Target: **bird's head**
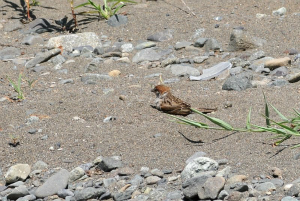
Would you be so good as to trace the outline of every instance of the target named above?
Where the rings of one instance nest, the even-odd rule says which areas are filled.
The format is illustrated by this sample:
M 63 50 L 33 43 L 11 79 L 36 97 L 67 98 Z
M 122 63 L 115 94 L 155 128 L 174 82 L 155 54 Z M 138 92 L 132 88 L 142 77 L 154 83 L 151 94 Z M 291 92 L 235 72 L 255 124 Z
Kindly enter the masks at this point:
M 170 92 L 170 88 L 164 85 L 158 85 L 154 87 L 151 91 L 152 92 L 154 92 L 157 96 L 162 95 L 166 93 Z

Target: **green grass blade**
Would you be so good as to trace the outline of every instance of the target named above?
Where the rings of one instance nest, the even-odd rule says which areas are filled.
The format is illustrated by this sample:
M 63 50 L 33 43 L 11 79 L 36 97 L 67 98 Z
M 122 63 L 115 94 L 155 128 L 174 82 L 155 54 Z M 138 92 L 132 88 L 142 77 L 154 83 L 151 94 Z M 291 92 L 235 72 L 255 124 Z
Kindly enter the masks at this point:
M 195 109 L 193 109 L 191 108 L 192 111 L 203 116 L 213 123 L 226 130 L 233 130 L 233 127 L 229 124 L 228 123 L 217 118 L 211 117 Z
M 88 2 L 81 4 L 75 7 L 74 9 L 75 9 L 86 6 L 86 5 L 90 5 L 90 3 Z
M 298 116 L 299 117 L 300 117 L 300 113 L 295 109 L 293 109 L 294 111 Z
M 271 104 L 270 103 L 271 106 L 276 112 L 283 120 L 288 122 L 290 120 L 288 119 L 281 113 Z
M 246 124 L 246 128 L 250 130 L 251 128 L 251 107 L 250 107 L 248 116 Z
M 264 93 L 263 93 L 265 104 L 265 116 L 267 117 L 266 120 L 266 125 L 269 126 L 270 126 L 269 114 L 269 110 L 267 101 Z
M 199 122 L 196 122 L 189 119 L 176 116 L 172 115 L 169 115 L 172 117 L 178 120 L 188 124 L 194 126 L 201 128 L 209 128 L 209 126 L 207 124 Z
M 119 6 L 114 10 L 113 15 L 114 15 L 125 5 L 121 5 Z

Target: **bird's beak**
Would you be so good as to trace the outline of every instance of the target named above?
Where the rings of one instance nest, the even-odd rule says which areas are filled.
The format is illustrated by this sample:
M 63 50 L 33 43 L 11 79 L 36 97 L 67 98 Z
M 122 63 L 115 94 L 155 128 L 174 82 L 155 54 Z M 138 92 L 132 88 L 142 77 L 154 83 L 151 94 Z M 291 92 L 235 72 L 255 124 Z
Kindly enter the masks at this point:
M 151 89 L 151 92 L 155 92 L 155 89 Z

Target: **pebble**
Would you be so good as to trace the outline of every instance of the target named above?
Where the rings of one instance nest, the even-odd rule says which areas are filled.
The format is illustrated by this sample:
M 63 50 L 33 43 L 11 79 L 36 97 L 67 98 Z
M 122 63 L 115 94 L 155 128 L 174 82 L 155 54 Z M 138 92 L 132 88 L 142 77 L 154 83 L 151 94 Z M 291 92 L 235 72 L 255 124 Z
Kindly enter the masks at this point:
M 126 25 L 128 21 L 128 20 L 127 16 L 117 14 L 115 15 L 114 15 L 107 20 L 107 23 L 109 26 L 116 27 L 123 25 Z

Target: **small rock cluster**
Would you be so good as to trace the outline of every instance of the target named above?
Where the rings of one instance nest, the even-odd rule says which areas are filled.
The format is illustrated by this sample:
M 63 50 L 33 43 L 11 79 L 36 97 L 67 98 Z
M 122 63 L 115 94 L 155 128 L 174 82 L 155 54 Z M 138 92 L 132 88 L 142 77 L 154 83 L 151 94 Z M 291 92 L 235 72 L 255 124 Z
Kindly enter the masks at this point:
M 29 70 L 35 72 L 43 72 L 46 67 L 42 64 L 47 61 L 52 63 L 58 72 L 68 74 L 67 69 L 63 69 L 64 63 L 73 63 L 75 57 L 87 58 L 91 62 L 84 68 L 84 73 L 81 77 L 81 81 L 87 84 L 96 84 L 102 80 L 109 80 L 121 74 L 121 71 L 117 69 L 105 74 L 101 74 L 97 73 L 101 65 L 108 65 L 114 62 L 117 62 L 123 65 L 136 65 L 148 68 L 164 68 L 169 75 L 174 76 L 174 78 L 164 80 L 165 84 L 181 81 L 179 78 L 185 76 L 192 80 L 226 79 L 222 87 L 223 90 L 243 90 L 261 85 L 277 86 L 278 87 L 297 82 L 300 80 L 300 73 L 298 69 L 300 55 L 297 50 L 291 49 L 286 52 L 288 55 L 281 58 L 276 58 L 268 57 L 262 50 L 249 54 L 245 53 L 238 57 L 231 57 L 231 52 L 237 52 L 262 47 L 266 41 L 251 36 L 241 27 L 235 28 L 231 34 L 227 48 L 228 52 L 224 51 L 221 44 L 215 38 L 196 38 L 194 42 L 180 41 L 173 46 L 166 48 L 157 47 L 157 42 L 160 42 L 172 39 L 174 34 L 172 30 L 167 30 L 147 36 L 147 41 L 141 42 L 134 46 L 133 43 L 120 41 L 111 45 L 111 41 L 104 35 L 99 38 L 97 34 L 90 32 L 62 35 L 50 38 L 46 44 L 41 36 L 35 34 L 52 30 L 46 19 L 37 19 L 29 24 L 27 29 L 23 28 L 22 32 L 29 34 L 24 39 L 22 43 L 28 45 L 42 44 L 47 47 L 43 51 L 36 54 L 35 57 L 27 61 L 19 58 L 21 54 L 21 49 L 14 47 L 8 47 L 0 50 L 0 59 L 4 61 L 11 61 L 16 64 L 23 65 Z M 5 28 L 10 31 L 22 28 L 21 26 L 15 27 L 17 24 L 7 24 Z M 204 69 L 201 65 L 207 62 L 216 64 L 214 66 Z M 62 84 L 74 83 L 74 79 L 60 80 Z M 158 77 L 162 74 L 151 74 L 144 78 Z M 42 22 L 43 28 L 37 29 Z
M 0 200 L 4 201 L 8 200 L 27 201 L 35 200 L 39 201 L 46 200 L 62 201 L 109 200 L 113 199 L 117 201 L 128 200 L 136 201 L 155 200 L 173 201 L 188 200 L 221 200 L 236 201 L 240 200 L 247 201 L 269 200 L 296 201 L 300 191 L 300 179 L 285 184 L 281 170 L 275 167 L 270 170 L 270 175 L 260 175 L 254 178 L 249 178 L 245 175 L 240 175 L 229 167 L 226 159 L 216 161 L 205 156 L 205 152 L 197 152 L 186 161 L 186 167 L 181 171 L 150 169 L 147 167 L 142 167 L 139 172 L 135 172 L 132 168 L 124 166 L 120 157 L 116 156 L 110 157 L 104 157 L 100 156 L 90 163 L 83 164 L 70 171 L 60 168 L 48 169 L 48 165 L 44 161 L 39 161 L 31 166 L 27 164 L 18 164 L 11 166 L 5 174 L 0 176 Z

